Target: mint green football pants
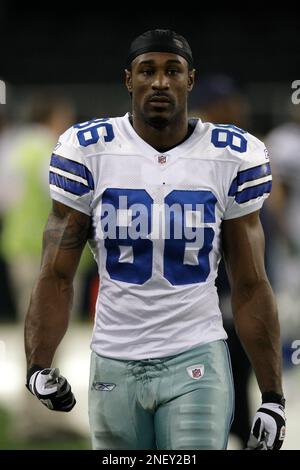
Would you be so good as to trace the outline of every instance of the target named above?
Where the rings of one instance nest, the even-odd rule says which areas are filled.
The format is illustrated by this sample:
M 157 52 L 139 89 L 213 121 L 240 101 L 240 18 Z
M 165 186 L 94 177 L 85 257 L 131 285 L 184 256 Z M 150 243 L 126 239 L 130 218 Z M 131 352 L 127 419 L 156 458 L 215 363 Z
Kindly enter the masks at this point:
M 89 395 L 89 416 L 93 449 L 102 450 L 126 449 L 130 450 L 141 449 L 145 450 L 218 449 L 226 449 L 229 431 L 233 416 L 234 394 L 229 354 L 225 341 L 219 340 L 186 351 L 177 355 L 157 359 L 135 360 L 117 360 L 104 357 L 92 352 L 91 361 Z

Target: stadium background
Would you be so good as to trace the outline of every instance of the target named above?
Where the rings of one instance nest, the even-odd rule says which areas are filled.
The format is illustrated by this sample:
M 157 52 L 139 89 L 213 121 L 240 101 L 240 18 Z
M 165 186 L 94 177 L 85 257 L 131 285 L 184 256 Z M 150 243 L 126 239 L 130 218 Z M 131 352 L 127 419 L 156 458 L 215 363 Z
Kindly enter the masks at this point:
M 33 101 L 57 97 L 71 106 L 76 123 L 93 117 L 116 116 L 126 112 L 131 104 L 123 83 L 123 69 L 129 43 L 137 35 L 146 30 L 160 27 L 173 29 L 187 37 L 192 48 L 198 74 L 197 81 L 198 87 L 209 82 L 210 77 L 232 77 L 239 92 L 247 100 L 248 118 L 247 129 L 263 139 L 277 126 L 291 120 L 291 115 L 300 113 L 300 105 L 291 105 L 292 81 L 300 79 L 299 72 L 300 35 L 297 15 L 280 11 L 265 12 L 252 9 L 244 9 L 238 14 L 219 10 L 212 12 L 173 9 L 167 12 L 158 7 L 152 8 L 146 4 L 132 10 L 108 5 L 77 5 L 63 13 L 61 5 L 52 2 L 36 9 L 6 1 L 0 3 L 0 79 L 6 82 L 6 105 L 0 105 L 0 118 L 5 123 L 4 130 L 13 130 L 12 136 L 18 136 L 21 129 L 27 128 L 29 120 L 29 109 Z M 24 370 L 22 316 L 8 312 L 3 301 L 0 316 L 0 448 L 89 448 L 86 395 L 88 378 L 89 340 L 92 330 L 91 313 L 94 291 L 94 272 L 87 254 L 77 280 L 78 289 L 70 329 L 59 351 L 59 366 L 74 388 L 78 403 L 71 415 L 64 418 L 68 425 L 66 432 L 55 439 L 53 433 L 43 440 L 25 434 L 14 425 L 23 411 L 20 403 L 27 392 L 24 388 Z M 292 363 L 292 342 L 300 339 L 299 310 L 299 282 L 297 278 L 300 256 L 297 248 L 293 254 L 295 264 L 293 268 L 293 290 L 287 280 L 282 288 L 279 275 L 272 273 L 280 307 L 280 318 L 283 331 L 284 379 L 288 405 L 288 433 L 285 449 L 300 449 L 297 428 L 300 416 L 300 402 L 299 398 L 300 366 Z M 0 204 L 2 227 L 4 234 L 7 214 L 6 200 L 7 191 L 13 192 L 14 185 L 9 183 L 1 158 L 5 159 L 0 148 L 0 184 L 2 188 Z M 259 402 L 259 394 L 252 378 L 249 387 L 249 396 L 253 414 Z M 18 258 L 6 259 L 5 244 L 1 236 L 2 258 L 10 271 L 10 264 L 18 265 Z M 284 266 L 276 267 L 277 247 L 271 246 L 269 256 L 273 270 L 282 270 Z M 0 297 L 5 300 L 8 291 L 4 280 L 0 287 Z M 193 107 L 197 108 L 197 92 L 191 99 Z M 12 288 L 13 299 L 17 305 L 18 292 Z M 270 227 L 266 234 L 267 246 L 272 233 Z M 231 448 L 239 448 L 234 439 L 230 443 Z M 17 251 L 23 256 L 21 243 Z M 24 231 L 31 231 L 25 222 Z

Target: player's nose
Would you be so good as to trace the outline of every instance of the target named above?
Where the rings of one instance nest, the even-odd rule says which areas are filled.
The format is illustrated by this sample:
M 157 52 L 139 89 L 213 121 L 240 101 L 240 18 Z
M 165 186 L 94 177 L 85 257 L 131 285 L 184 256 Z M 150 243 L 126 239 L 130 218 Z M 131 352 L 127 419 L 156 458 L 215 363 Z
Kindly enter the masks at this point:
M 169 77 L 163 72 L 158 72 L 153 76 L 152 89 L 168 89 L 169 87 Z

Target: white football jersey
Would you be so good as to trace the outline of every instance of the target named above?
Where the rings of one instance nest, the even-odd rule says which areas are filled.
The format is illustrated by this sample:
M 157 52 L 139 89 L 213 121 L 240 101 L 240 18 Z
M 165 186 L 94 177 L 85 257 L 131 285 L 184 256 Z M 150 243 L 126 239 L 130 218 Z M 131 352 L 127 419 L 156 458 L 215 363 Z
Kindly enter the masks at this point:
M 197 122 L 193 133 L 181 144 L 162 154 L 141 139 L 126 116 L 108 119 L 98 119 L 73 126 L 62 135 L 51 158 L 50 175 L 51 197 L 92 217 L 95 235 L 90 244 L 99 267 L 100 291 L 97 300 L 95 322 L 91 348 L 98 354 L 117 359 L 140 359 L 170 356 L 205 343 L 227 338 L 222 323 L 215 283 L 220 255 L 220 231 L 222 220 L 238 217 L 259 209 L 271 190 L 271 174 L 268 154 L 263 143 L 253 136 L 234 126 Z

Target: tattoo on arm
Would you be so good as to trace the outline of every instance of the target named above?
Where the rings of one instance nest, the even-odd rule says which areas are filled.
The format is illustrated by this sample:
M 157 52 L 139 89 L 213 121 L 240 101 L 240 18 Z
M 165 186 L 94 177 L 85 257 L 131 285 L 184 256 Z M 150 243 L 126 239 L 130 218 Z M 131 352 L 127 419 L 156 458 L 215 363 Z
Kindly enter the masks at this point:
M 61 205 L 55 204 L 50 215 L 44 232 L 43 245 L 43 251 L 49 246 L 55 246 L 65 250 L 72 250 L 80 248 L 83 248 L 89 236 L 90 230 L 90 218 L 71 209 Z

